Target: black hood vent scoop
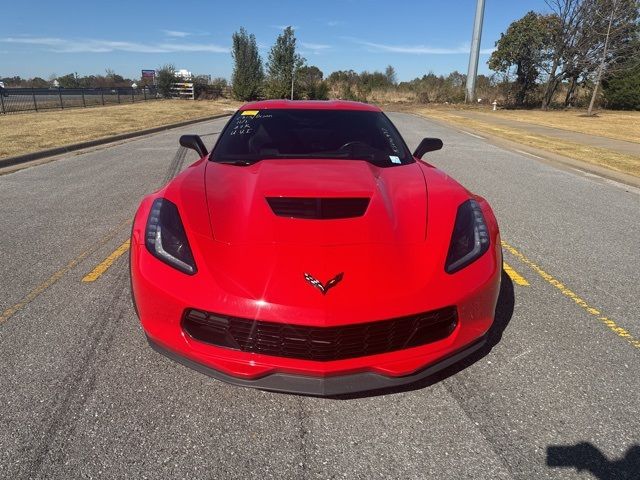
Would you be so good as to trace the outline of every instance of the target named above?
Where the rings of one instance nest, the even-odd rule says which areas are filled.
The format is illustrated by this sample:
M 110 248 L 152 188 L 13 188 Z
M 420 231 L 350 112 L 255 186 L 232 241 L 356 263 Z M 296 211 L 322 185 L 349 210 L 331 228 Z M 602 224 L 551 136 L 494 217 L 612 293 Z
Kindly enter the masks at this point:
M 351 218 L 363 216 L 367 209 L 370 199 L 368 198 L 320 198 L 298 197 L 267 197 L 266 199 L 275 215 L 288 218 L 311 219 L 326 220 Z

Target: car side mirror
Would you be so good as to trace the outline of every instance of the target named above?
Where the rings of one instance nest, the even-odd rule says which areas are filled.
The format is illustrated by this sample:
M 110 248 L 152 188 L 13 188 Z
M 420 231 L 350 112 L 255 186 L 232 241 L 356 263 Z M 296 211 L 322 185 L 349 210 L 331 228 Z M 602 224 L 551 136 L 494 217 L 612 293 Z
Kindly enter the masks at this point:
M 207 155 L 208 153 L 207 149 L 201 139 L 198 135 L 182 135 L 179 140 L 180 145 L 183 147 L 192 149 L 196 151 L 201 158 Z
M 430 138 L 428 137 L 423 139 L 414 152 L 413 156 L 421 159 L 425 153 L 442 149 L 443 143 L 441 139 L 435 138 Z

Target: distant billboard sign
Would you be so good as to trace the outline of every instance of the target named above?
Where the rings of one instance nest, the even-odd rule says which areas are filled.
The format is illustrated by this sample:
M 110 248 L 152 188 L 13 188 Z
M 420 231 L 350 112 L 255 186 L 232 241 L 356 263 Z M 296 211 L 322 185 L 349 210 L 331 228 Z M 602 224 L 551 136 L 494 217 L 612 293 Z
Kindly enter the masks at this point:
M 142 78 L 155 78 L 155 70 L 142 70 Z

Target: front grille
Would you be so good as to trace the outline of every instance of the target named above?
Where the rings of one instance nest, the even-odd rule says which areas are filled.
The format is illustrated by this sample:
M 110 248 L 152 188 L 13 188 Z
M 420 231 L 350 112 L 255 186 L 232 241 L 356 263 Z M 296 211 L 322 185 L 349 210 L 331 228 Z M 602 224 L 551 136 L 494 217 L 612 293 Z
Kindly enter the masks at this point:
M 457 312 L 455 307 L 447 307 L 440 310 L 388 320 L 333 327 L 313 327 L 245 319 L 209 313 L 197 310 L 186 310 L 182 324 L 183 328 L 192 338 L 210 344 L 242 351 L 281 357 L 305 359 L 319 361 L 327 361 L 359 357 L 395 351 L 423 345 L 443 339 L 450 335 L 457 325 Z
M 296 197 L 267 197 L 266 199 L 272 210 L 278 216 L 291 218 L 312 219 L 338 219 L 358 217 L 363 216 L 369 204 L 369 198 L 318 198 Z

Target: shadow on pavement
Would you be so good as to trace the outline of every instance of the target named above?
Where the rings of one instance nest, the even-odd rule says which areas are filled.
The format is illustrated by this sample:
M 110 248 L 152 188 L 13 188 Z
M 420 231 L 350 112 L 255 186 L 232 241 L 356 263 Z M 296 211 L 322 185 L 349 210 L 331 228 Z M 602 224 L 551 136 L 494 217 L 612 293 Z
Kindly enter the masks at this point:
M 439 372 L 430 377 L 424 379 L 415 383 L 404 386 L 358 393 L 326 397 L 338 400 L 347 400 L 391 394 L 422 389 L 442 381 L 451 376 L 456 374 L 485 357 L 501 340 L 503 332 L 507 327 L 513 315 L 515 299 L 514 296 L 514 288 L 512 280 L 503 269 L 501 280 L 501 287 L 496 307 L 494 322 L 492 326 L 487 333 L 487 340 L 484 346 L 469 356 Z
M 587 442 L 583 442 L 575 445 L 557 446 L 552 445 L 547 447 L 547 466 L 554 468 L 575 468 L 578 472 L 588 471 L 599 480 L 635 480 L 640 479 L 640 445 L 634 445 L 629 448 L 623 458 L 611 461 L 595 446 Z

